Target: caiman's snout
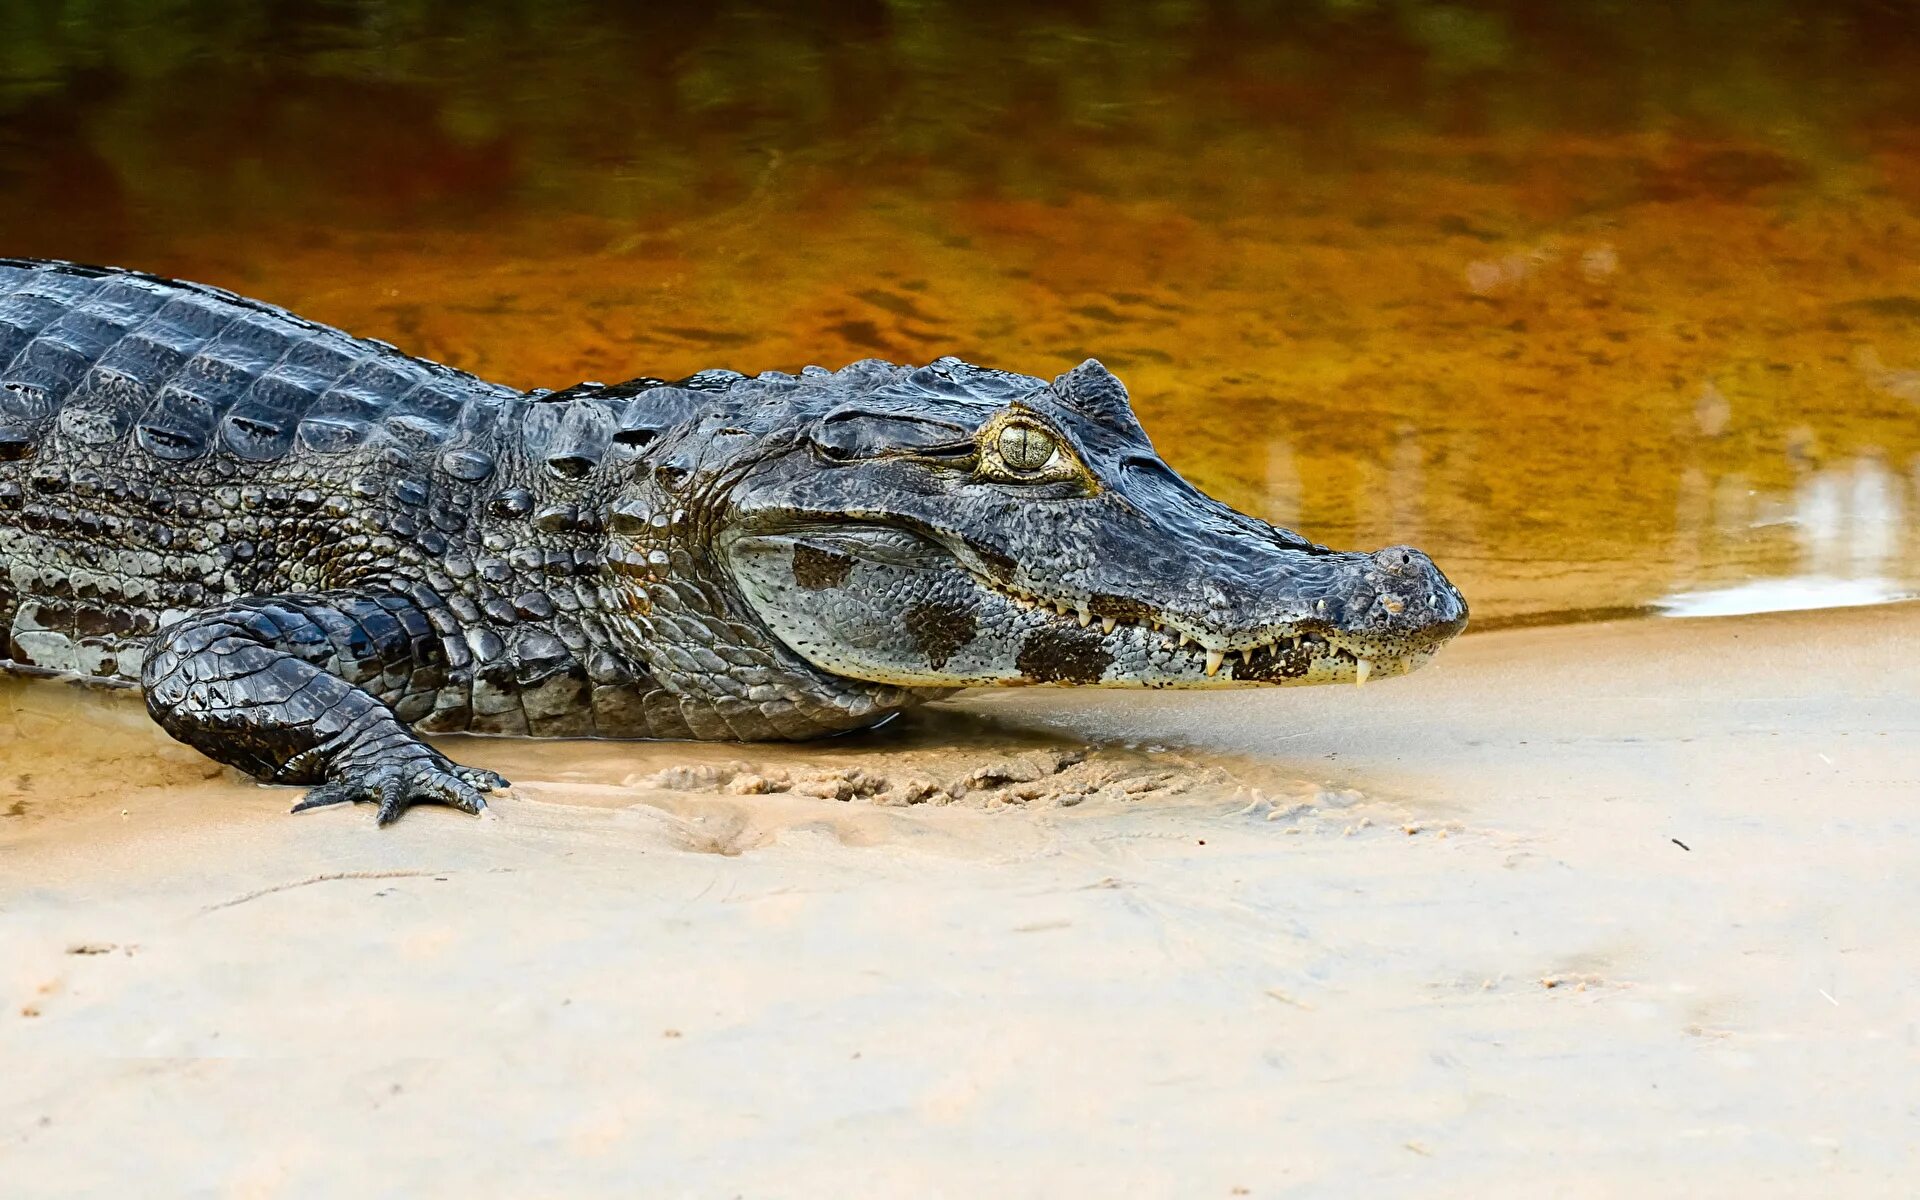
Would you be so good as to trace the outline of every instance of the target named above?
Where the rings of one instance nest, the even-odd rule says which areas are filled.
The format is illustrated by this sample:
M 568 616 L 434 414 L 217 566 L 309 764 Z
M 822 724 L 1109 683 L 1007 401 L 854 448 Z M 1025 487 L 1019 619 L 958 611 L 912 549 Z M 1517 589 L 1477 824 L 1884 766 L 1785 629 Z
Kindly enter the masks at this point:
M 1357 558 L 1355 576 L 1335 621 L 1345 635 L 1379 643 L 1384 648 L 1424 649 L 1447 640 L 1464 630 L 1468 614 L 1465 599 L 1426 554 L 1409 546 L 1391 546 Z
M 1376 601 L 1383 610 L 1394 617 L 1411 613 L 1440 638 L 1452 637 L 1463 629 L 1467 618 L 1466 600 L 1426 554 L 1410 546 L 1393 546 L 1376 551 L 1371 558 L 1381 574 Z

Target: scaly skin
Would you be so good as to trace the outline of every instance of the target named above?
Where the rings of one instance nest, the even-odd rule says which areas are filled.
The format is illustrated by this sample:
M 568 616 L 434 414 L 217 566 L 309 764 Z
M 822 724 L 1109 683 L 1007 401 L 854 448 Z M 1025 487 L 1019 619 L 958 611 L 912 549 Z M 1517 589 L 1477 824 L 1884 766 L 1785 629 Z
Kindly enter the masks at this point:
M 1465 624 L 1465 602 L 1417 550 L 1338 555 L 1208 500 L 1164 467 L 1134 420 L 1121 384 L 1093 362 L 1049 383 L 946 359 L 919 369 L 874 362 L 749 378 L 726 371 L 521 394 L 214 289 L 75 264 L 0 259 L 0 620 L 6 669 L 143 687 L 149 711 L 172 736 L 266 781 L 316 785 L 299 807 L 365 800 L 385 823 L 422 800 L 478 811 L 499 776 L 450 763 L 414 731 L 626 738 L 806 739 L 871 725 L 904 708 L 979 683 L 1210 686 L 1330 681 L 1410 670 Z

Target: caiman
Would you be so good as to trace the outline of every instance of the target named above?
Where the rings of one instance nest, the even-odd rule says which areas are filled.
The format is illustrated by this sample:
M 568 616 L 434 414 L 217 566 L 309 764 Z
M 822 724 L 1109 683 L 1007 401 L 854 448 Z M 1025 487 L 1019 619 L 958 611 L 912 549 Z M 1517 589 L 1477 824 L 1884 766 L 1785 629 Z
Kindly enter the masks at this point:
M 0 620 L 7 670 L 141 687 L 148 712 L 172 736 L 262 781 L 312 786 L 295 808 L 369 801 L 382 825 L 423 800 L 478 812 L 501 776 L 454 763 L 418 735 L 452 731 L 544 737 L 806 739 L 872 726 L 905 709 L 970 686 L 1056 684 L 1150 688 L 1355 682 L 1411 671 L 1466 625 L 1467 604 L 1425 554 L 1407 547 L 1343 554 L 1229 508 L 1192 487 L 1156 454 L 1116 377 L 1092 359 L 1050 381 L 945 358 L 916 368 L 872 360 L 796 374 L 709 372 L 521 393 L 212 287 L 57 261 L 0 260 Z

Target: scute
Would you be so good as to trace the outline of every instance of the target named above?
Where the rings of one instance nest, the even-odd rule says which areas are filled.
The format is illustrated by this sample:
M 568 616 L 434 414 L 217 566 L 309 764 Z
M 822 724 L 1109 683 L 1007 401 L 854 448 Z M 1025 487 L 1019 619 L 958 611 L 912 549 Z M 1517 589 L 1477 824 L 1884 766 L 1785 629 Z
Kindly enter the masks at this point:
M 365 422 L 338 418 L 310 418 L 301 422 L 298 428 L 298 439 L 304 449 L 321 454 L 336 454 L 345 452 L 361 444 L 366 438 L 371 427 Z
M 228 413 L 221 423 L 221 439 L 224 446 L 239 458 L 254 462 L 274 461 L 284 456 L 293 441 L 295 426 L 284 415 L 264 406 L 250 405 Z
M 565 478 L 582 478 L 596 467 L 611 444 L 615 428 L 614 416 L 606 405 L 590 400 L 580 400 L 568 405 L 547 447 L 546 459 L 549 469 Z
M 54 262 L 0 259 L 0 458 L 26 457 L 53 428 L 76 445 L 106 446 L 130 436 L 132 446 L 163 461 L 184 462 L 216 454 L 247 462 L 273 462 L 301 448 L 332 454 L 366 443 L 370 426 L 396 416 L 418 423 L 398 439 L 411 448 L 442 443 L 469 407 L 495 407 L 516 393 L 445 367 L 413 359 L 382 343 L 359 339 L 222 290 L 124 271 Z
M 714 410 L 717 406 L 714 390 L 667 385 L 647 389 L 633 397 L 612 436 L 614 440 L 626 445 L 644 446 L 663 436 L 673 429 Z
M 60 428 L 63 435 L 87 445 L 103 445 L 116 442 L 125 437 L 138 415 L 145 410 L 150 402 L 149 394 L 134 380 L 112 369 L 95 365 L 60 411 Z

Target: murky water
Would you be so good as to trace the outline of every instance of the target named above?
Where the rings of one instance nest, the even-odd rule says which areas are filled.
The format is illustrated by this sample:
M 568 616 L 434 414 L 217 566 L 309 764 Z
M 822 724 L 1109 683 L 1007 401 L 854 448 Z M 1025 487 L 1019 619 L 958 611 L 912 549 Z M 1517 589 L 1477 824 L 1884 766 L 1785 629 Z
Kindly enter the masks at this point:
M 1908 7 L 1881 3 L 1539 3 L 1084 3 L 1033 5 L 877 4 L 801 20 L 730 3 L 651 5 L 644 16 L 587 4 L 19 5 L 0 10 L 0 252 L 108 261 L 215 282 L 517 385 L 954 354 L 1044 375 L 1096 354 L 1122 373 L 1166 457 L 1229 501 L 1343 547 L 1409 541 L 1431 551 L 1468 593 L 1482 624 L 1634 611 L 1686 614 L 1876 601 L 1920 586 L 1920 36 Z

